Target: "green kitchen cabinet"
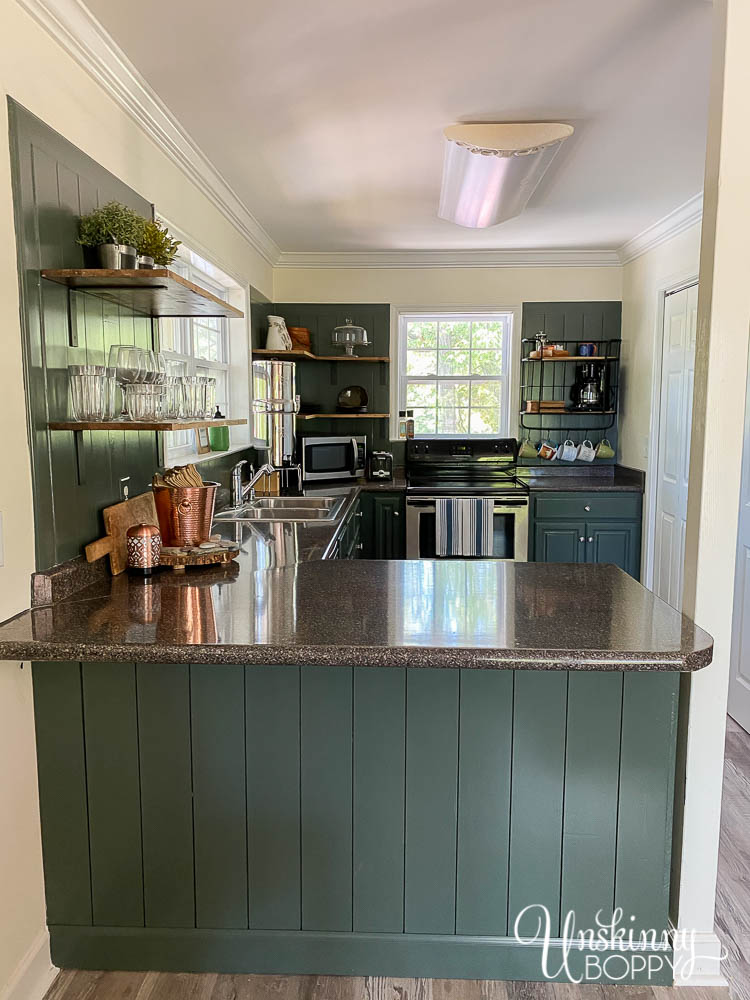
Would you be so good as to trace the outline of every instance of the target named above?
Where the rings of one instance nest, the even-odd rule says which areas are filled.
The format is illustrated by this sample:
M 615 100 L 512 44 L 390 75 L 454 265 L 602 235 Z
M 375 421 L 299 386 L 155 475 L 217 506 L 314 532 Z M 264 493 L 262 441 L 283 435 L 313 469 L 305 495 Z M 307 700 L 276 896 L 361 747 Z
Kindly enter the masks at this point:
M 610 563 L 618 566 L 638 580 L 640 572 L 641 522 L 642 497 L 637 493 L 577 493 L 554 493 L 532 497 L 532 518 L 530 559 L 534 561 L 584 563 Z
M 361 501 L 358 500 L 348 514 L 341 528 L 329 558 L 348 559 L 346 560 L 361 558 L 363 546 L 362 539 L 362 523 L 363 513 L 361 507 Z
M 381 559 L 405 559 L 406 544 L 405 539 L 405 495 L 400 492 L 364 492 L 362 496 L 363 518 L 363 548 L 362 553 L 366 558 Z
M 585 526 L 583 522 L 561 522 L 537 521 L 534 526 L 534 561 L 578 563 L 585 562 Z

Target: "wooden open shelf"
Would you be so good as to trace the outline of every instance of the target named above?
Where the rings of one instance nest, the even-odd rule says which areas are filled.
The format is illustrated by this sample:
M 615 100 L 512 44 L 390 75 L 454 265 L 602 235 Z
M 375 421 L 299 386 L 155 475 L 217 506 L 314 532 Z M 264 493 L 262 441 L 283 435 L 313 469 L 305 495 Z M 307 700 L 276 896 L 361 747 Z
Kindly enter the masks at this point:
M 327 362 L 358 362 L 381 363 L 389 363 L 390 359 L 388 356 L 381 356 L 317 355 L 305 350 L 295 350 L 289 351 L 279 350 L 257 349 L 252 352 L 253 356 L 294 360 L 305 360 Z
M 244 313 L 206 290 L 167 268 L 122 270 L 92 269 L 41 270 L 43 278 L 121 306 L 148 317 L 189 317 L 200 316 L 213 317 L 244 318 Z
M 538 411 L 529 411 L 525 409 L 518 411 L 522 416 L 535 417 L 552 415 L 559 416 L 591 416 L 612 415 L 617 412 L 611 409 L 605 410 L 583 410 L 561 409 L 546 409 Z
M 600 356 L 596 355 L 592 356 L 570 355 L 563 357 L 533 358 L 526 357 L 521 359 L 522 363 L 547 363 L 592 362 L 615 361 L 620 359 L 615 356 Z
M 385 419 L 389 417 L 389 413 L 374 413 L 370 412 L 358 413 L 344 413 L 340 412 L 330 413 L 301 413 L 297 414 L 297 418 L 301 420 L 320 419 Z
M 247 419 L 232 419 L 226 418 L 218 420 L 189 420 L 145 421 L 117 420 L 97 422 L 73 421 L 50 421 L 48 427 L 52 430 L 79 431 L 87 430 L 92 431 L 104 430 L 109 431 L 173 431 L 217 427 L 247 425 Z

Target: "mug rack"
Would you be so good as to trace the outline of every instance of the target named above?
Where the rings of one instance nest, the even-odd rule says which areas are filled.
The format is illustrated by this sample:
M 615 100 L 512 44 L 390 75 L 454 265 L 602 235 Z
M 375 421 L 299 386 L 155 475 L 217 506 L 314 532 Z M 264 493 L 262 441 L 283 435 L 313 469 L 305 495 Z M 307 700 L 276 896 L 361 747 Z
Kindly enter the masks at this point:
M 599 438 L 617 423 L 621 339 L 590 340 L 585 343 L 594 345 L 595 353 L 591 356 L 578 354 L 581 340 L 558 341 L 554 344 L 569 352 L 568 356 L 539 358 L 530 357 L 536 348 L 536 339 L 526 337 L 522 342 L 520 389 L 520 426 L 527 437 L 540 439 L 551 435 L 560 440 L 570 438 L 578 442 L 588 438 Z M 605 399 L 601 409 L 575 409 L 571 395 L 580 365 L 592 362 L 605 365 L 606 383 Z M 563 405 L 560 409 L 545 409 L 538 412 L 528 412 L 527 403 L 547 403 L 560 400 Z

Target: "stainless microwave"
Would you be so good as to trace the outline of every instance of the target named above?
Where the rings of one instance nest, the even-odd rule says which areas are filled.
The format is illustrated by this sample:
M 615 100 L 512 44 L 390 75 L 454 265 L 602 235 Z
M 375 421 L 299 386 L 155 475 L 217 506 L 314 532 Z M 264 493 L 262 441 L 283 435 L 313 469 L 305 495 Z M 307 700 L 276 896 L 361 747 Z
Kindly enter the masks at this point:
M 354 479 L 364 475 L 366 463 L 366 436 L 322 436 L 318 437 L 301 437 L 301 462 L 303 482 L 310 483 L 332 480 Z

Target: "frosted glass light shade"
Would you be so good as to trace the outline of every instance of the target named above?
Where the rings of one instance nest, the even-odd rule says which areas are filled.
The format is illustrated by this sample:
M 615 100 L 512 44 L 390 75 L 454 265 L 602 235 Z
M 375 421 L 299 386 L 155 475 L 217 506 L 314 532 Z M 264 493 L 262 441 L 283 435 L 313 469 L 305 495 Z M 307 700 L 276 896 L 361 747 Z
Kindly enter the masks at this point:
M 442 184 L 438 217 L 468 228 L 485 228 L 496 225 L 520 214 L 545 173 L 563 141 L 573 133 L 573 126 L 561 123 L 515 123 L 511 124 L 473 124 L 452 126 L 445 129 L 445 148 Z

